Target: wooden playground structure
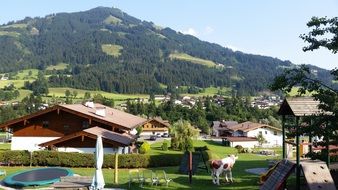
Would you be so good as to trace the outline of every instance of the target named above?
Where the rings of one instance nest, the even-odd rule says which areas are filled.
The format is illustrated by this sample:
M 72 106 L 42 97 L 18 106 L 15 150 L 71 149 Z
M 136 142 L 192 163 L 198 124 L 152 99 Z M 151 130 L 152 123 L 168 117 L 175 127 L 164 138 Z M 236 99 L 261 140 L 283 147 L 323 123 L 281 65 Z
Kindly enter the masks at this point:
M 296 169 L 296 190 L 301 189 L 300 179 L 302 173 L 306 180 L 307 186 L 310 190 L 317 190 L 321 189 L 330 190 L 335 190 L 336 188 L 332 177 L 328 168 L 338 170 L 337 163 L 333 164 L 330 163 L 330 156 L 337 156 L 338 151 L 338 146 L 329 144 L 329 138 L 324 137 L 325 146 L 316 146 L 312 141 L 312 134 L 307 134 L 309 138 L 308 142 L 304 142 L 300 143 L 300 136 L 303 135 L 300 131 L 302 118 L 308 116 L 316 116 L 323 112 L 318 107 L 320 102 L 310 98 L 299 97 L 295 98 L 285 99 L 277 113 L 282 116 L 283 160 L 279 162 L 277 166 L 276 166 L 267 173 L 264 180 L 266 180 L 260 189 L 283 189 L 285 185 L 286 180 L 291 173 Z M 315 150 L 316 151 L 326 150 L 326 162 L 316 160 L 302 159 L 301 156 L 307 152 L 311 153 Z M 286 128 L 295 128 L 294 135 L 295 141 L 286 140 Z M 295 146 L 295 160 L 288 160 L 290 153 L 293 149 Z M 287 119 L 296 121 L 290 126 L 286 121 Z

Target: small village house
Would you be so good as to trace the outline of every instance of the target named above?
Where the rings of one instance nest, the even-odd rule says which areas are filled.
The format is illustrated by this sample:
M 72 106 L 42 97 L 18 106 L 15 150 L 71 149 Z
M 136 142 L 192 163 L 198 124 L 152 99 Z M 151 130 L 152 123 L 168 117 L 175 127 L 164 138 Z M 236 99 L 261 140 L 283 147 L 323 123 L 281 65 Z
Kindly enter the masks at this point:
M 133 151 L 136 131 L 135 128 L 142 125 L 147 120 L 100 104 L 95 104 L 92 102 L 88 102 L 84 105 L 80 104 L 64 105 L 58 105 L 15 119 L 6 122 L 0 125 L 1 128 L 7 131 L 12 131 L 13 135 L 12 139 L 11 150 L 26 150 L 31 151 L 43 149 L 52 149 L 60 151 L 73 152 L 93 152 L 95 149 L 95 143 L 98 135 L 102 135 L 105 153 L 128 153 Z
M 239 123 L 232 121 L 226 121 L 220 122 L 218 121 L 214 121 L 212 126 L 213 130 L 213 134 L 215 137 L 222 138 L 225 143 L 231 147 L 235 147 L 236 145 L 240 145 L 247 148 L 252 148 L 261 144 L 257 141 L 257 137 L 260 133 L 266 141 L 262 145 L 267 147 L 280 146 L 282 145 L 282 130 L 278 128 L 265 124 L 251 122 L 249 121 L 237 124 Z
M 163 135 L 165 133 L 169 134 L 169 128 L 170 126 L 169 121 L 163 119 L 159 117 L 149 119 L 146 123 L 143 124 L 142 129 L 142 134 L 141 132 L 140 136 L 149 136 L 157 134 Z

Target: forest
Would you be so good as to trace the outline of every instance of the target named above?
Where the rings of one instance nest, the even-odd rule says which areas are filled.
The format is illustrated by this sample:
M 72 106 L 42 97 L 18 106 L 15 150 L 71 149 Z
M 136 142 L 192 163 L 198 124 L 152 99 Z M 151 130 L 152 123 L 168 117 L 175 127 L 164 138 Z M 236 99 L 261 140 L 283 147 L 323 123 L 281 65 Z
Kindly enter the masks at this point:
M 27 17 L 17 22 L 10 22 L 0 27 L 0 73 L 8 73 L 29 68 L 36 68 L 43 71 L 49 66 L 64 63 L 69 64 L 66 70 L 51 72 L 47 81 L 50 87 L 70 87 L 91 90 L 101 90 L 109 92 L 126 93 L 165 93 L 161 85 L 174 86 L 186 86 L 204 88 L 211 86 L 222 87 L 229 87 L 235 89 L 239 95 L 253 95 L 268 88 L 269 82 L 286 68 L 296 67 L 289 61 L 283 61 L 272 57 L 248 54 L 223 47 L 219 45 L 202 41 L 195 37 L 177 32 L 169 28 L 161 28 L 150 22 L 137 19 L 115 8 L 98 7 L 88 11 L 73 13 L 60 13 L 34 18 Z M 175 53 L 187 54 L 191 57 L 209 61 L 222 67 L 210 67 L 199 64 L 191 60 L 172 58 Z M 331 83 L 332 79 L 326 70 L 311 66 L 309 66 L 317 71 L 318 78 L 327 83 Z

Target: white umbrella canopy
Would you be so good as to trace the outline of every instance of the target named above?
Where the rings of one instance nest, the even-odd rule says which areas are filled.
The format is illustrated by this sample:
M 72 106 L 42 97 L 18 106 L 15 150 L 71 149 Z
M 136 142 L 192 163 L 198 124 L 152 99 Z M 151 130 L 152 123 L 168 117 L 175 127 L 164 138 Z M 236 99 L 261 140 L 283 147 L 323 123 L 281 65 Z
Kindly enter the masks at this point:
M 93 190 L 98 190 L 103 189 L 105 184 L 104 179 L 102 172 L 102 168 L 104 156 L 103 149 L 102 137 L 101 136 L 97 136 L 96 149 L 95 154 L 96 166 L 96 170 L 93 179 L 90 189 Z

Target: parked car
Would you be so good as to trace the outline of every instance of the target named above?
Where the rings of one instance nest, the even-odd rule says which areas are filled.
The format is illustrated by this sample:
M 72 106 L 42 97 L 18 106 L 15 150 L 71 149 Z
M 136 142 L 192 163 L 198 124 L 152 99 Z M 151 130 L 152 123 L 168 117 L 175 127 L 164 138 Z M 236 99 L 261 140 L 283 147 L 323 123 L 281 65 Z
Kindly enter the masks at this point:
M 169 134 L 167 133 L 162 133 L 164 134 L 160 137 L 167 138 L 169 137 Z
M 154 141 L 158 138 L 157 137 L 156 135 L 151 135 L 149 139 L 149 140 Z
M 156 134 L 157 138 L 160 138 L 162 136 L 160 135 L 162 134 L 158 133 Z

